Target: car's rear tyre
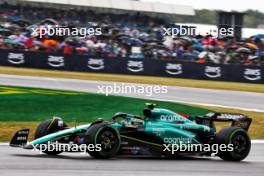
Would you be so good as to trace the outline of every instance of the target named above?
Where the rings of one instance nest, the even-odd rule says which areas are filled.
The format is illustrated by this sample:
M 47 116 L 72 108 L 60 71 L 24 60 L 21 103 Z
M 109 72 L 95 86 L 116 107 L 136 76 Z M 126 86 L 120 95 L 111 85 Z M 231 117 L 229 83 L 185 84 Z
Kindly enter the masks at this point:
M 231 151 L 219 151 L 218 154 L 219 157 L 224 160 L 231 161 L 240 161 L 246 158 L 248 155 L 250 151 L 251 145 L 251 141 L 247 133 L 244 129 L 237 127 L 224 127 L 216 136 L 216 143 L 219 144 L 223 144 L 227 145 L 229 144 L 233 144 L 233 150 Z
M 47 120 L 46 120 L 40 123 L 37 128 L 35 132 L 35 139 L 37 139 L 49 134 L 62 130 L 62 128 L 68 127 L 67 126 L 63 121 L 63 126 L 61 127 L 59 127 L 57 122 L 55 121 L 58 119 L 49 119 Z M 61 151 L 55 150 L 51 151 L 45 150 L 47 151 L 42 151 L 42 152 L 47 154 L 50 155 L 57 155 L 63 152 Z
M 91 151 L 87 151 L 93 158 L 102 159 L 110 158 L 115 156 L 118 153 L 120 146 L 121 141 L 119 133 L 116 129 L 109 124 L 104 122 L 102 123 L 95 124 L 89 128 L 86 134 L 86 137 L 85 142 L 87 145 L 90 144 L 96 145 L 100 144 L 100 146 L 101 150 L 95 151 L 97 150 Z

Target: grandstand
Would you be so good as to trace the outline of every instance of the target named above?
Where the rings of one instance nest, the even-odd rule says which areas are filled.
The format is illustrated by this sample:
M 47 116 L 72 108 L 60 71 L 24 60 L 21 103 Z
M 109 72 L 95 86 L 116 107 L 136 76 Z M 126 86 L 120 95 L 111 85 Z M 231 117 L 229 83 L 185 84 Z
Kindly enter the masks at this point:
M 153 2 L 146 2 L 131 0 L 99 0 L 101 1 L 95 0 L 77 0 L 79 1 L 73 0 L 7 0 L 9 1 L 4 0 L 0 0 L 0 2 L 7 2 L 11 4 L 36 5 L 40 5 L 44 7 L 72 7 L 74 6 L 80 8 L 98 8 L 103 9 L 106 11 L 112 10 L 113 13 L 115 10 L 124 11 L 132 11 L 148 13 L 160 13 L 166 14 L 189 15 L 193 15 L 195 14 L 194 9 L 190 6 L 178 5 Z

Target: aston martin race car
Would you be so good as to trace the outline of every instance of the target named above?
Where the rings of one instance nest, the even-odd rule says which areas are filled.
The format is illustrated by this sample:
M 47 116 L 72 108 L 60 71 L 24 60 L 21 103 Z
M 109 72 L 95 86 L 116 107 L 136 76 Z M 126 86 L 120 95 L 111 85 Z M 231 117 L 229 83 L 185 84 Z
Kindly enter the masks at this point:
M 121 155 L 126 156 L 147 156 L 176 157 L 181 155 L 210 156 L 218 156 L 224 160 L 240 161 L 247 157 L 250 151 L 251 141 L 247 132 L 251 123 L 252 119 L 244 115 L 240 114 L 220 113 L 212 112 L 202 116 L 191 117 L 187 115 L 178 113 L 167 109 L 157 108 L 155 104 L 147 104 L 143 111 L 143 117 L 121 112 L 114 114 L 111 121 L 99 119 L 91 123 L 70 128 L 60 117 L 55 117 L 44 121 L 40 123 L 35 132 L 35 140 L 28 143 L 29 129 L 18 130 L 10 141 L 10 146 L 15 147 L 21 147 L 25 149 L 40 149 L 40 146 L 46 144 L 66 144 L 79 146 L 78 152 L 84 145 L 93 145 L 96 147 L 85 149 L 93 158 L 109 158 Z M 56 148 L 52 150 L 48 150 L 48 148 L 42 148 L 41 152 L 51 155 L 56 155 L 66 151 Z M 223 128 L 217 132 L 215 125 L 215 121 L 228 122 L 232 124 Z M 196 146 L 194 150 L 189 146 Z M 213 150 L 217 147 L 218 151 Z M 205 148 L 207 145 L 207 151 Z

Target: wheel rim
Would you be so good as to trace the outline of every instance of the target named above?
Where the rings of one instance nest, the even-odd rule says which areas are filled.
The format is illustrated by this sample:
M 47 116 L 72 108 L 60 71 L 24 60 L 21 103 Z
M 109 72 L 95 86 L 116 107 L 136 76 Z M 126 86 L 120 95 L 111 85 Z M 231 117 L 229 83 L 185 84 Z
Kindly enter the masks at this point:
M 234 153 L 241 155 L 243 155 L 248 149 L 248 141 L 246 137 L 243 135 L 239 134 L 235 136 L 234 136 L 232 140 L 232 142 L 234 149 Z
M 98 143 L 101 144 L 102 150 L 102 151 L 106 152 L 110 152 L 114 150 L 115 150 L 118 145 L 118 139 L 116 135 L 115 136 L 114 132 L 110 131 L 104 131 L 99 135 L 98 139 Z

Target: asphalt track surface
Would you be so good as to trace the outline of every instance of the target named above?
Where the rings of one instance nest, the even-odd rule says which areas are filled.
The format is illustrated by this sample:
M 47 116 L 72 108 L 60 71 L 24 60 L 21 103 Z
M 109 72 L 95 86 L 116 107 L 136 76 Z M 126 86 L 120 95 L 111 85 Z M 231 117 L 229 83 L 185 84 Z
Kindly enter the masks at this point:
M 117 93 L 115 95 L 127 96 L 140 98 L 160 100 L 178 102 L 197 104 L 204 105 L 224 107 L 234 108 L 243 110 L 247 110 L 260 112 L 264 112 L 264 108 L 263 104 L 264 100 L 264 94 L 260 93 L 246 92 L 234 91 L 220 90 L 216 90 L 196 88 L 192 88 L 172 86 L 168 86 L 168 92 L 165 94 L 153 94 L 149 97 L 150 93 L 144 93 L 146 94 L 132 92 L 123 94 Z M 130 85 L 133 86 L 150 86 L 145 84 L 120 83 L 108 82 L 97 81 L 81 80 L 72 79 L 56 78 L 34 77 L 30 76 L 24 76 L 10 75 L 0 74 L 0 85 L 20 86 L 29 87 L 44 88 L 60 90 L 67 90 L 85 92 L 102 93 L 98 87 L 99 86 L 101 87 L 112 86 L 115 84 L 120 86 L 123 84 L 126 86 Z
M 17 148 L 12 148 L 8 146 L 0 146 L 0 175 L 5 176 L 72 176 L 76 175 L 81 176 L 93 175 L 100 176 L 108 176 L 112 175 L 117 176 L 128 176 L 132 175 L 143 176 L 166 176 L 164 175 L 196 176 L 263 176 L 264 170 L 264 155 L 263 144 L 253 144 L 250 155 L 243 162 L 229 162 L 221 160 L 216 157 L 212 158 L 189 158 L 173 159 L 151 158 L 130 158 L 124 157 L 105 160 L 97 160 L 92 158 L 88 155 L 81 153 L 63 153 L 57 156 L 50 156 L 34 151 Z

